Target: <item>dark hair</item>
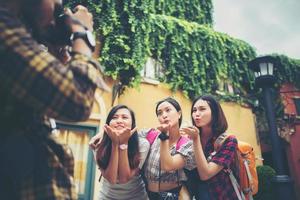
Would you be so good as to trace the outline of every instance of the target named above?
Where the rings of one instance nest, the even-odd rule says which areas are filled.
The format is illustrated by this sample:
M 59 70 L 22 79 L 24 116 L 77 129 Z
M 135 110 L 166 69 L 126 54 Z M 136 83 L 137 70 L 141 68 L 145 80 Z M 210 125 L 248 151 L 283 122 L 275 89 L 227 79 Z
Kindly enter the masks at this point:
M 34 39 L 41 43 L 45 45 L 54 45 L 58 44 L 65 45 L 67 44 L 59 42 L 64 39 L 61 37 L 65 36 L 61 34 L 58 34 L 65 30 L 63 26 L 59 27 L 57 23 L 56 18 L 57 17 L 64 12 L 63 2 L 62 4 L 56 2 L 54 5 L 53 16 L 56 23 L 55 25 L 51 23 L 41 29 L 38 25 L 38 24 L 40 20 L 43 16 L 44 14 L 40 8 L 43 1 L 44 0 L 24 0 L 20 2 L 21 6 L 20 13 L 19 13 L 21 21 L 22 21 L 27 29 L 31 34 Z
M 161 103 L 166 102 L 167 102 L 174 106 L 177 111 L 178 112 L 182 111 L 181 107 L 178 102 L 174 99 L 170 97 L 166 98 L 162 100 L 161 100 L 158 102 L 157 103 L 155 111 L 157 116 L 158 116 L 157 109 L 158 111 L 158 107 Z M 181 125 L 182 121 L 182 113 L 179 119 L 179 126 Z
M 111 155 L 112 141 L 105 131 L 101 142 L 98 151 L 102 153 L 99 154 L 101 155 L 97 162 L 100 168 L 105 169 L 107 168 Z M 130 138 L 128 142 L 128 156 L 130 168 L 133 169 L 137 168 L 139 163 L 139 154 L 138 135 L 136 131 Z M 132 122 L 131 129 L 135 128 L 136 124 L 134 112 L 131 109 L 124 105 L 117 105 L 112 108 L 109 113 L 106 120 L 106 124 L 109 125 L 109 124 L 116 112 L 120 109 L 127 109 L 130 113 L 132 120 Z
M 24 1 L 20 1 L 21 6 L 20 7 L 20 14 L 21 18 L 20 18 L 25 25 L 31 32 L 32 35 L 36 40 L 38 36 L 39 38 L 39 33 L 38 31 L 37 24 L 40 19 L 42 14 L 39 8 L 40 8 L 41 5 L 43 0 L 22 0 Z
M 191 109 L 191 117 L 193 112 L 193 108 L 196 102 L 201 99 L 207 102 L 211 110 L 212 120 L 211 124 L 213 136 L 216 137 L 223 133 L 227 130 L 228 126 L 226 118 L 220 104 L 213 96 L 209 95 L 203 95 L 198 97 L 193 101 Z M 195 123 L 192 117 L 193 126 Z M 198 128 L 201 129 L 201 128 L 202 127 Z

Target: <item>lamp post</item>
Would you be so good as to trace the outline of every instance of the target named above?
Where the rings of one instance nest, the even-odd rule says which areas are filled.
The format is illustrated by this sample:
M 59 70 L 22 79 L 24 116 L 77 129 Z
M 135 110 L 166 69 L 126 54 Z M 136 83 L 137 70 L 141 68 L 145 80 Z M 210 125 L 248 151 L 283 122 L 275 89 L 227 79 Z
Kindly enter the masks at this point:
M 276 63 L 274 58 L 270 56 L 264 56 L 256 58 L 248 63 L 250 69 L 254 70 L 255 79 L 255 83 L 257 86 L 262 88 L 263 95 L 266 114 L 270 133 L 271 137 L 272 149 L 272 157 L 276 174 L 273 180 L 273 184 L 275 187 L 275 192 L 278 193 L 274 196 L 279 200 L 292 200 L 295 198 L 294 196 L 292 180 L 290 178 L 287 174 L 287 171 L 284 166 L 284 157 L 281 139 L 278 135 L 274 108 L 272 94 L 272 89 L 276 80 L 273 74 Z

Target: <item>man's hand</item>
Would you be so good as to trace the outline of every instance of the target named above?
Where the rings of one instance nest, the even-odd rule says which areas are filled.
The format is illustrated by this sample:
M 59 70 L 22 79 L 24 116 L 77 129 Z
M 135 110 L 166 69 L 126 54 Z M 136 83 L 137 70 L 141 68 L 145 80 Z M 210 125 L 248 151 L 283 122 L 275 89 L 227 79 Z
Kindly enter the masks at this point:
M 77 23 L 71 24 L 71 26 L 72 32 L 83 31 L 85 31 L 81 29 L 83 28 L 82 25 L 88 29 L 88 30 L 92 32 L 93 30 L 93 17 L 91 13 L 89 12 L 87 8 L 81 5 L 78 5 L 73 9 L 74 13 L 69 9 L 67 9 L 66 8 L 65 13 L 70 16 L 74 19 L 80 22 L 81 26 Z M 78 28 L 80 29 L 82 30 L 78 30 Z
M 94 136 L 93 136 L 89 142 L 89 147 L 94 150 L 96 150 L 99 146 L 102 138 L 100 133 L 98 133 Z

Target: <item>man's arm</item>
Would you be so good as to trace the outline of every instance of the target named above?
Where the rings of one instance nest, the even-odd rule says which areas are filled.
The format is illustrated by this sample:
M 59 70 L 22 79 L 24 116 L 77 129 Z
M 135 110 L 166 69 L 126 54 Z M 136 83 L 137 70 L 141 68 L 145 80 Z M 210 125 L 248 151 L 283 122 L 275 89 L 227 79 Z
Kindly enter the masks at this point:
M 57 59 L 49 53 L 42 49 L 40 45 L 32 39 L 30 35 L 18 20 L 7 12 L 1 10 L 0 21 L 0 53 L 2 61 L 0 67 L 0 75 L 1 85 L 7 87 L 12 95 L 28 106 L 34 109 L 37 113 L 58 119 L 69 121 L 73 121 L 84 120 L 88 118 L 91 111 L 94 98 L 94 93 L 97 86 L 101 88 L 104 84 L 98 69 L 98 63 L 86 55 L 79 53 L 73 55 L 69 63 L 66 67 Z

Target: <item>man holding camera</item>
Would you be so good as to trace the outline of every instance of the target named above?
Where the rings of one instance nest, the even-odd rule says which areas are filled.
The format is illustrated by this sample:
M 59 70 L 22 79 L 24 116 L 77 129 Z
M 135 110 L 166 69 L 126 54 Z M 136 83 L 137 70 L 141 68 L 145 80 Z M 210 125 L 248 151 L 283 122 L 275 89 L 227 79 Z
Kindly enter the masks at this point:
M 49 117 L 72 122 L 87 120 L 91 111 L 96 87 L 106 90 L 107 88 L 98 70 L 100 65 L 90 57 L 95 46 L 95 42 L 92 34 L 93 28 L 92 16 L 85 7 L 79 5 L 72 11 L 66 10 L 67 21 L 65 24 L 70 33 L 70 40 L 63 43 L 55 43 L 62 37 L 57 32 L 57 18 L 60 13 L 56 10 L 63 10 L 61 0 L 0 0 L 0 141 L 0 199 L 77 199 L 73 178 L 73 167 L 74 163 L 72 153 L 64 146 L 58 143 L 51 135 L 51 129 L 47 124 Z M 55 49 L 63 50 L 66 43 L 70 45 L 72 50 L 69 57 L 63 62 L 57 58 L 66 52 L 55 52 Z M 51 53 L 45 50 L 45 46 L 53 50 Z

